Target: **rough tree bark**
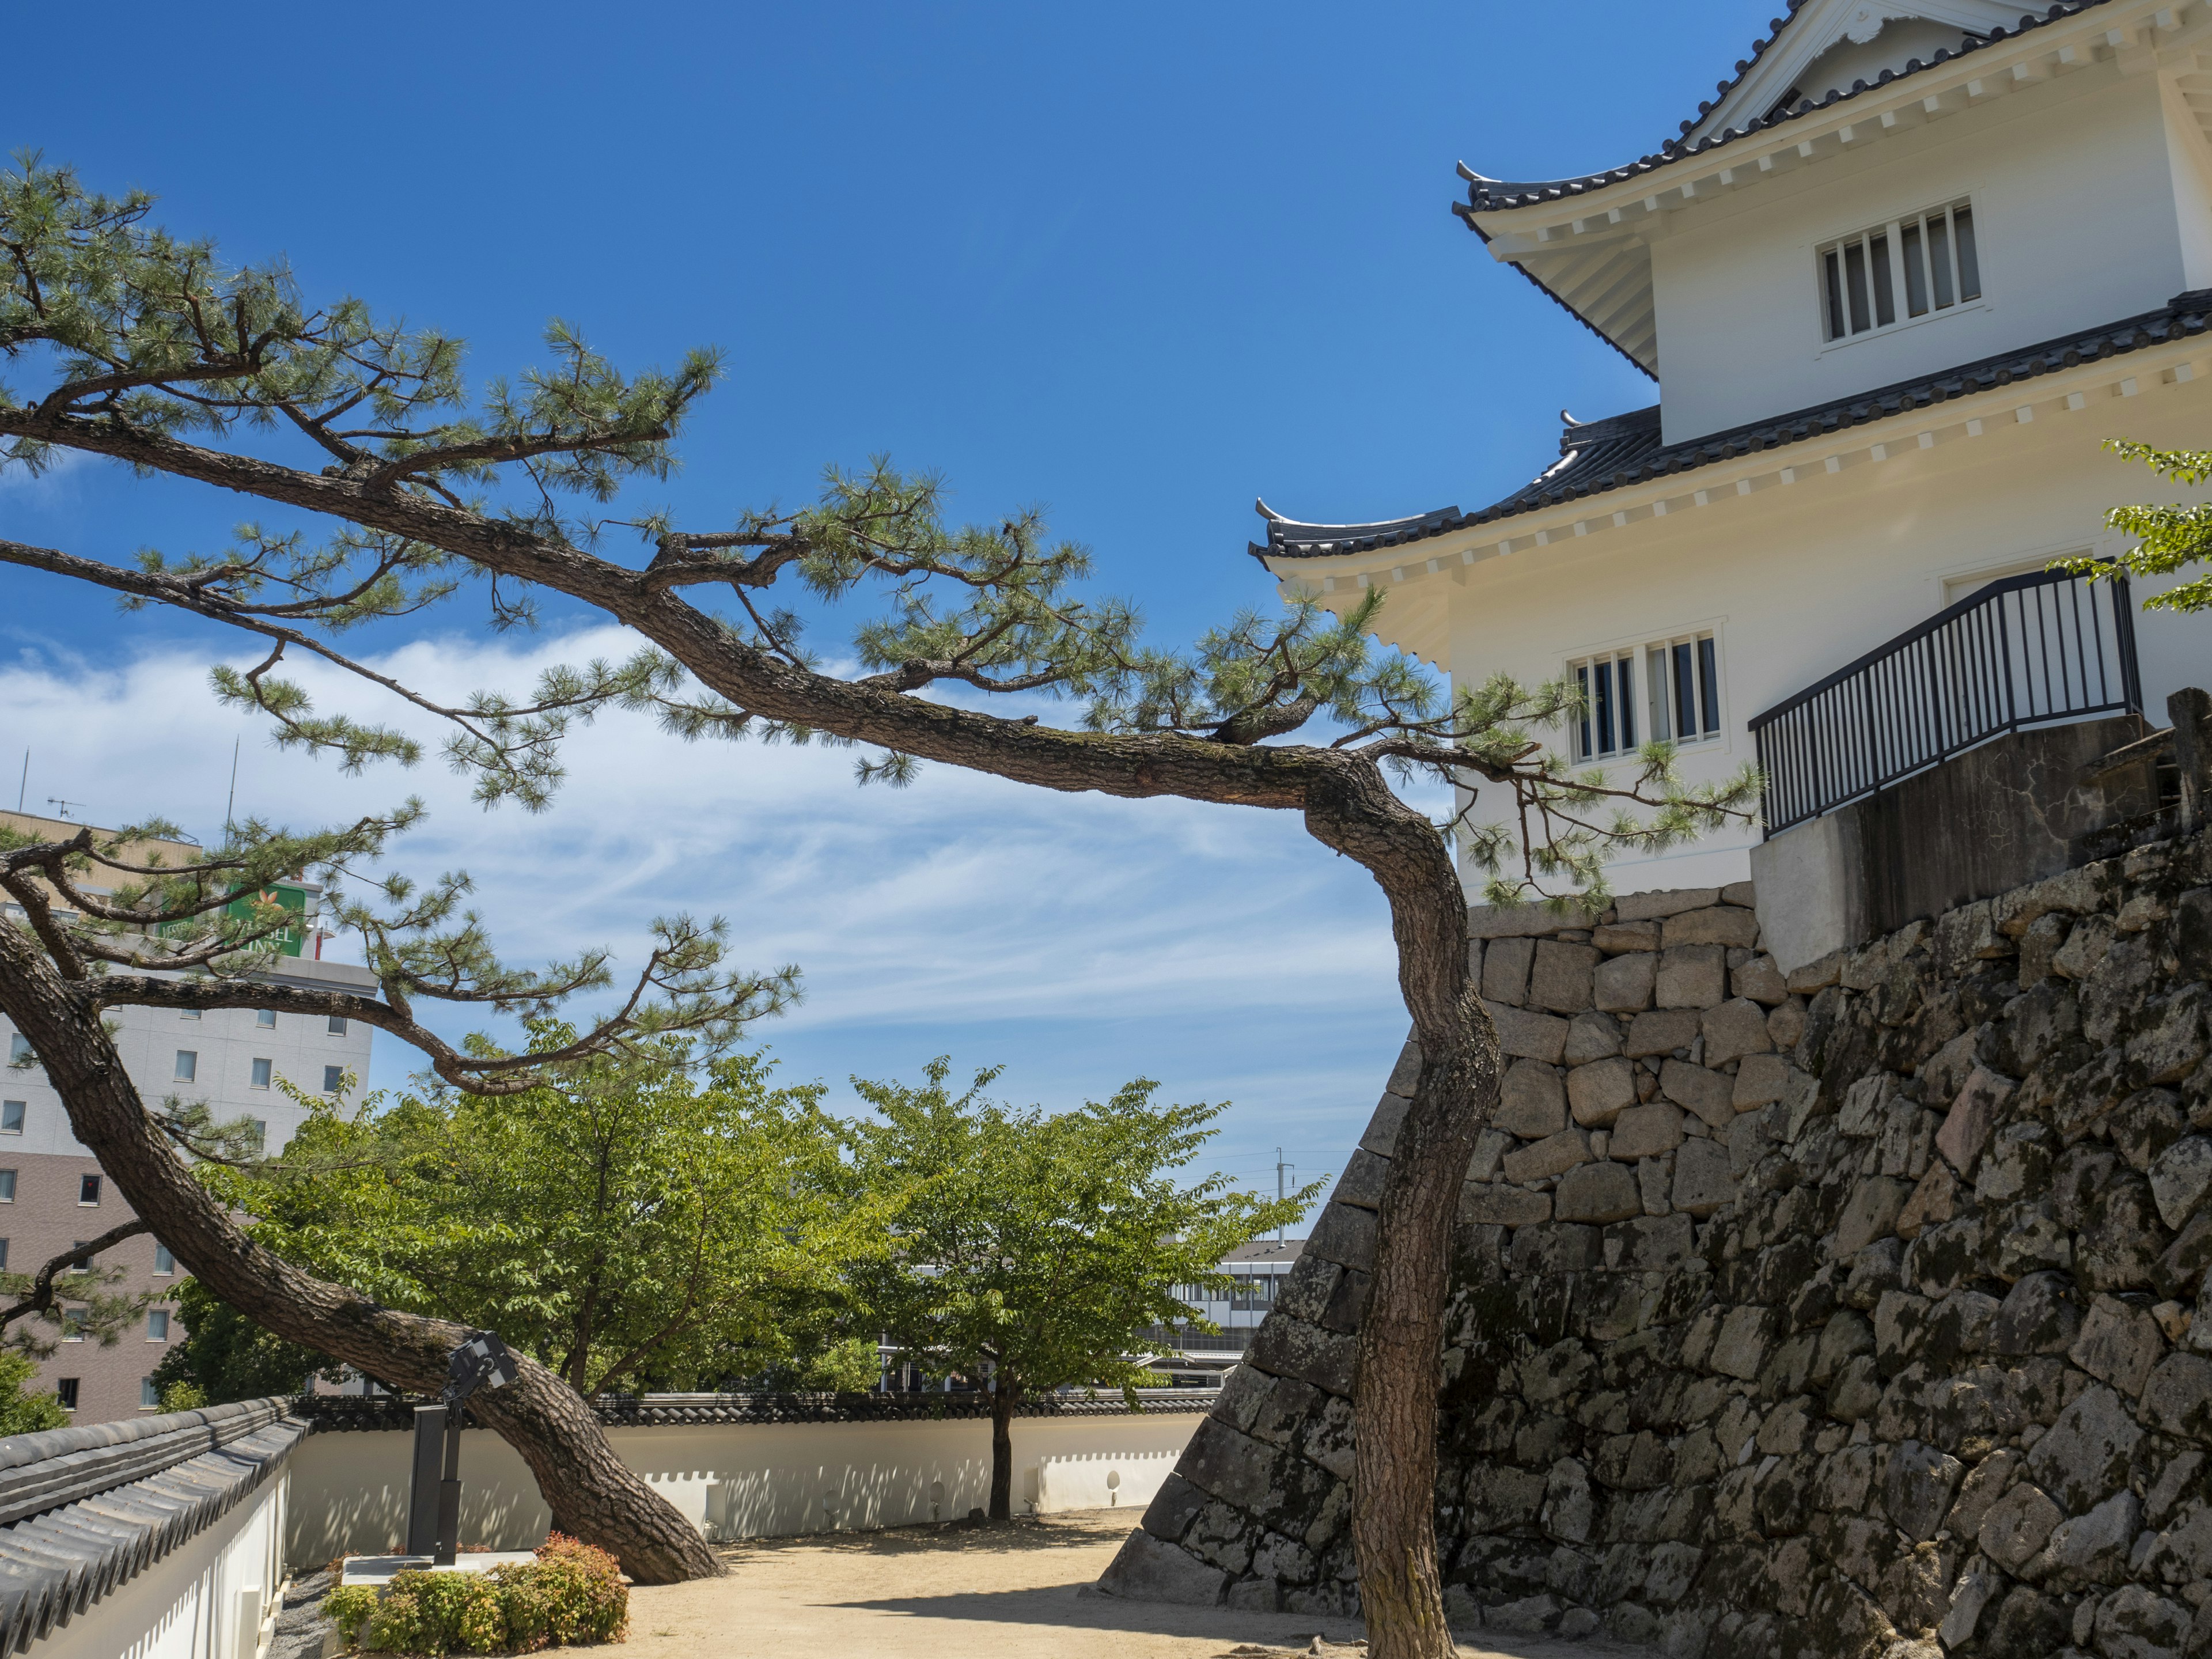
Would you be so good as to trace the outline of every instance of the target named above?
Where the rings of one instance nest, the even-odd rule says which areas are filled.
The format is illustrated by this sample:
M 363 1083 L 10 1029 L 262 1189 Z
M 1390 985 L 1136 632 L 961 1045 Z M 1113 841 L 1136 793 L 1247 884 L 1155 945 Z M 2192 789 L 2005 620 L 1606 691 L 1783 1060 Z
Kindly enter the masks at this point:
M 0 1008 L 27 1038 L 68 1112 L 73 1130 L 137 1212 L 187 1268 L 219 1297 L 278 1335 L 343 1360 L 405 1389 L 434 1392 L 446 1384 L 450 1352 L 469 1333 L 457 1323 L 397 1311 L 299 1270 L 256 1243 L 207 1194 L 149 1116 L 103 1026 L 88 990 L 64 979 L 23 931 L 0 921 Z M 544 1365 L 521 1357 L 517 1379 L 502 1390 L 477 1393 L 469 1408 L 522 1454 L 551 1508 L 553 1527 L 611 1551 L 633 1578 L 653 1584 L 709 1576 L 721 1569 L 696 1528 L 617 1457 L 588 1405 Z

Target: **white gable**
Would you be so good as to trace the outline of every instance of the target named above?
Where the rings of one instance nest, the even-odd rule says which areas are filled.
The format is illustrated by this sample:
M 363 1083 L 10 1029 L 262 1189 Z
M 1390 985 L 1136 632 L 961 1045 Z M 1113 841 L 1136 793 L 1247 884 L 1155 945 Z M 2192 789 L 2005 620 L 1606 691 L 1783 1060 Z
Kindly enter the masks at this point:
M 1711 136 L 1767 114 L 1786 98 L 1822 100 L 1831 89 L 1848 94 L 1856 80 L 1875 84 L 1884 69 L 1901 72 L 1913 58 L 1927 64 L 1938 50 L 1958 50 L 1969 34 L 1981 36 L 1995 27 L 2014 27 L 2021 19 L 2018 0 L 1808 0 L 1773 37 L 1774 42 L 1692 128 L 1692 137 Z

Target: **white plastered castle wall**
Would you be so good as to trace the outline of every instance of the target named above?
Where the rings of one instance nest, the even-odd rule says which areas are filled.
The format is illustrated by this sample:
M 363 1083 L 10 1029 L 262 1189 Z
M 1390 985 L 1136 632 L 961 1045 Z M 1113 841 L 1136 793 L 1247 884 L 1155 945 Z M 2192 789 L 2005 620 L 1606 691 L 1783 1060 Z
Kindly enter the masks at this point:
M 2125 73 L 2110 59 L 1872 144 L 1863 161 L 1844 155 L 1670 218 L 1650 234 L 1666 441 L 1678 442 L 1960 365 L 2154 309 L 2204 276 L 2203 184 L 2175 167 L 2191 133 L 2172 133 L 2160 75 Z M 1984 298 L 1897 327 L 1828 344 L 1822 339 L 1816 249 L 1834 239 L 1962 198 L 1973 202 Z M 2185 109 L 2173 124 L 2194 127 Z

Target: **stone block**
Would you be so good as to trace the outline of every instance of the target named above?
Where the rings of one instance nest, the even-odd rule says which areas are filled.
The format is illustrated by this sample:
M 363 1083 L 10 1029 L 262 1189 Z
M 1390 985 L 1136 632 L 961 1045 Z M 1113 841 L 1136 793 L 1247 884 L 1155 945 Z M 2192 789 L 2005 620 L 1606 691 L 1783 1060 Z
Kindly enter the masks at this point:
M 1502 907 L 1471 906 L 1468 914 L 1470 936 L 1485 941 L 1510 938 L 1532 938 L 1554 934 L 1563 927 L 1593 925 L 1596 918 L 1582 916 L 1571 908 L 1563 914 L 1542 902 Z
M 2118 1584 L 2126 1575 L 2130 1556 L 2141 1522 L 2141 1502 L 2132 1492 L 2120 1492 L 2057 1527 L 2037 1562 L 2027 1571 L 2051 1589 L 2077 1589 L 2097 1584 Z
M 1899 1237 L 1912 1239 L 1931 1226 L 1939 1226 L 1951 1220 L 1957 1211 L 1958 1183 L 1948 1165 L 1937 1161 L 1929 1168 L 1900 1212 L 1895 1228 Z
M 1656 952 L 1640 951 L 1614 956 L 1599 963 L 1594 974 L 1594 1004 L 1600 1010 L 1621 1012 L 1637 1012 L 1650 1007 L 1656 983 L 1658 959 Z
M 1330 1193 L 1332 1200 L 1371 1210 L 1379 1208 L 1382 1188 L 1388 1175 L 1390 1161 L 1362 1149 L 1355 1152 Z
M 1674 1208 L 1702 1219 L 1734 1200 L 1736 1190 L 1725 1148 L 1707 1139 L 1688 1139 L 1676 1153 L 1672 1198 Z
M 1730 1103 L 1736 1112 L 1749 1110 L 1782 1100 L 1788 1091 L 1791 1069 L 1784 1056 L 1770 1053 L 1745 1054 L 1734 1081 Z M 1709 1047 L 1708 1060 L 1713 1059 Z
M 1793 995 L 1789 1000 L 1772 1009 L 1768 1015 L 1767 1025 L 1771 1041 L 1778 1050 L 1786 1053 L 1795 1050 L 1803 1037 L 1808 1024 L 1807 1009 L 1802 1000 Z
M 1990 1510 L 2005 1492 L 2025 1461 L 2021 1453 L 2007 1447 L 1989 1455 L 1970 1470 L 1960 1485 L 1957 1498 L 1944 1524 L 1956 1540 L 1973 1540 Z
M 1593 931 L 1590 944 L 1605 954 L 1614 955 L 1632 952 L 1656 952 L 1660 946 L 1660 924 L 1655 921 L 1603 923 Z
M 1771 1007 L 1785 1002 L 1790 995 L 1784 978 L 1771 956 L 1761 953 L 1732 969 L 1730 978 L 1733 994 Z
M 2212 1136 L 2190 1135 L 2172 1144 L 2153 1164 L 2149 1172 L 2150 1187 L 2161 1218 L 2168 1228 L 2178 1231 L 2206 1206 L 2209 1194 L 2212 1194 Z
M 1406 1113 L 1412 1103 L 1407 1097 L 1386 1093 L 1380 1100 L 1359 1144 L 1364 1148 L 1385 1158 L 1391 1155 Z
M 1710 1127 L 1725 1131 L 1733 1122 L 1736 1114 L 1733 1100 L 1735 1080 L 1723 1073 L 1669 1058 L 1662 1062 L 1659 1076 L 1660 1089 L 1666 1097 L 1694 1114 Z
M 1555 1214 L 1562 1221 L 1601 1224 L 1625 1220 L 1643 1214 L 1642 1196 L 1632 1171 L 1619 1164 L 1609 1162 L 1578 1165 L 1561 1176 L 1554 1196 Z
M 1528 1005 L 1559 1013 L 1570 1014 L 1591 1008 L 1594 976 L 1601 954 L 1589 945 L 1550 939 L 1537 940 L 1528 984 Z
M 1509 1058 L 1530 1058 L 1557 1066 L 1563 1057 L 1569 1030 L 1568 1021 L 1552 1014 L 1515 1008 L 1486 999 L 1485 1005 L 1498 1030 L 1502 1053 Z
M 1499 1226 L 1516 1229 L 1550 1221 L 1553 1212 L 1553 1200 L 1550 1194 L 1532 1191 L 1510 1182 L 1469 1182 L 1463 1184 L 1457 1218 L 1461 1224 Z
M 1515 1006 L 1525 1003 L 1536 942 L 1528 937 L 1492 940 L 1485 948 L 1481 994 L 1486 1000 Z
M 1660 1008 L 1711 1008 L 1724 1001 L 1727 993 L 1726 948 L 1717 945 L 1687 945 L 1668 947 L 1662 951 L 1655 982 L 1655 1000 Z
M 1911 1184 L 1900 1179 L 1875 1176 L 1862 1178 L 1853 1188 L 1837 1226 L 1835 1255 L 1838 1259 L 1848 1258 L 1877 1239 L 1893 1234 L 1898 1218 L 1911 1191 Z
M 1585 1136 L 1578 1130 L 1568 1129 L 1505 1155 L 1501 1166 L 1508 1181 L 1523 1183 L 1565 1174 L 1568 1170 L 1589 1161 L 1590 1155 Z
M 1634 1067 L 1627 1059 L 1614 1057 L 1572 1069 L 1566 1079 L 1566 1091 L 1574 1121 L 1586 1129 L 1610 1127 L 1624 1110 L 1638 1103 Z
M 1705 1042 L 1705 1064 L 1717 1068 L 1749 1054 L 1771 1052 L 1771 1042 L 1766 1029 L 1766 1012 L 1748 1000 L 1735 999 L 1706 1011 L 1701 1023 Z
M 2091 1632 L 2096 1652 L 2106 1659 L 2164 1659 L 2189 1649 L 2203 1651 L 2196 1639 L 2203 1625 L 2201 1613 L 2194 1624 L 2187 1605 L 2165 1597 L 2139 1584 L 2127 1584 L 2096 1602 Z
M 1670 1155 L 1644 1159 L 1635 1167 L 1645 1218 L 1668 1217 L 1672 1210 L 1673 1160 Z M 1686 1221 L 1686 1217 L 1676 1218 Z
M 1254 1336 L 1245 1363 L 1275 1376 L 1293 1378 L 1346 1400 L 1352 1396 L 1356 1364 L 1356 1336 L 1348 1333 L 1332 1331 L 1277 1314 L 1266 1319 Z M 1178 1467 L 1193 1481 L 1231 1502 L 1243 1502 L 1235 1493 L 1222 1490 L 1197 1471 L 1188 1451 Z
M 2140 1400 L 2142 1419 L 2155 1430 L 2212 1444 L 2212 1361 L 2192 1354 L 2174 1353 L 2156 1365 Z
M 1778 1309 L 1739 1306 L 1729 1310 L 1723 1319 L 1708 1364 L 1712 1370 L 1747 1382 L 1755 1380 L 1787 1324 L 1786 1316 Z
M 2075 1366 L 2111 1385 L 2127 1399 L 2138 1398 L 2166 1346 L 2156 1320 L 2145 1310 L 2104 1294 L 2094 1298 L 2068 1356 Z
M 1791 994 L 1809 998 L 1822 989 L 1840 983 L 1844 961 L 1850 952 L 1839 948 L 1787 973 L 1784 982 Z
M 2064 1353 L 2078 1337 L 2081 1316 L 2069 1277 L 2055 1271 L 2039 1271 L 2023 1274 L 2006 1294 L 1990 1339 L 1991 1352 L 2007 1356 Z
M 1495 1179 L 1504 1156 L 1517 1144 L 1514 1136 L 1495 1127 L 1485 1130 L 1478 1136 L 1475 1149 L 1470 1158 L 1467 1178 L 1477 1182 L 1486 1182 Z
M 1628 922 L 1666 918 L 1690 911 L 1711 907 L 1720 902 L 1721 889 L 1695 889 L 1661 890 L 1621 896 L 1614 901 L 1615 922 Z
M 1564 1060 L 1568 1066 L 1579 1066 L 1621 1054 L 1624 1028 L 1611 1014 L 1599 1012 L 1587 1012 L 1572 1016 L 1564 1053 Z
M 1942 1528 L 1965 1473 L 1966 1465 L 1937 1448 L 1909 1440 L 1892 1449 L 1883 1474 L 1883 1505 L 1892 1522 L 1915 1543 L 1932 1540 Z
M 1309 1239 L 1304 1255 L 1363 1270 L 1371 1269 L 1376 1224 L 1376 1212 L 1352 1206 L 1331 1203 L 1325 1207 Z
M 1411 1099 L 1416 1092 L 1421 1073 L 1422 1060 L 1419 1045 L 1409 1039 L 1403 1044 L 1385 1085 L 1385 1092 Z
M 1274 1488 L 1279 1454 L 1276 1448 L 1244 1433 L 1217 1416 L 1206 1419 L 1193 1434 L 1177 1463 L 1176 1472 L 1190 1483 L 1235 1508 L 1254 1512 L 1266 1505 Z
M 1218 1606 L 1231 1582 L 1229 1574 L 1188 1553 L 1174 1543 L 1166 1542 L 1139 1528 L 1130 1534 L 1100 1580 L 1097 1589 L 1108 1595 L 1127 1600 L 1204 1607 Z
M 1622 1052 L 1629 1058 L 1655 1057 L 1689 1048 L 1702 1033 L 1702 1012 L 1696 1008 L 1652 1011 L 1638 1014 L 1632 1019 Z
M 1540 1139 L 1563 1131 L 1567 1126 L 1566 1087 L 1556 1067 L 1523 1058 L 1514 1062 L 1502 1079 L 1499 1104 L 1495 1121 L 1497 1127 L 1523 1139 Z
M 1755 947 L 1759 936 L 1756 912 L 1734 906 L 1723 905 L 1676 914 L 1663 921 L 1662 943 L 1667 947 L 1691 945 L 1717 945 L 1742 948 Z
M 2008 1571 L 2016 1573 L 2038 1556 L 2064 1516 L 2057 1504 L 2035 1486 L 2024 1481 L 2015 1485 L 1988 1510 L 1975 1537 L 1982 1552 Z
M 1961 1176 L 1970 1177 L 1996 1124 L 1997 1115 L 2010 1098 L 2015 1086 L 2010 1079 L 1977 1066 L 1969 1074 L 1936 1136 L 1935 1146 Z
M 1627 1164 L 1670 1152 L 1684 1144 L 1683 1114 L 1678 1107 L 1664 1102 L 1633 1107 L 1621 1110 L 1614 1122 L 1607 1153 L 1611 1159 Z

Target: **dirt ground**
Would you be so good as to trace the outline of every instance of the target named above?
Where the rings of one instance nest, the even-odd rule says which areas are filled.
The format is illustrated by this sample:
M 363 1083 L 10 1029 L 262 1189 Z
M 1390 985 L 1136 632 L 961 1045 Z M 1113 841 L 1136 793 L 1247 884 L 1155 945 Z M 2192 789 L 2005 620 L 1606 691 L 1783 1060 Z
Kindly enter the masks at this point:
M 1019 1655 L 1024 1659 L 1215 1659 L 1241 1648 L 1306 1653 L 1319 1636 L 1328 1659 L 1357 1659 L 1360 1628 L 1351 1621 L 1121 1601 L 1079 1593 L 1096 1582 L 1131 1528 L 1127 1519 L 1079 1516 L 1020 1522 L 1000 1528 L 930 1528 L 754 1541 L 721 1548 L 731 1571 L 722 1579 L 633 1589 L 629 1654 L 638 1659 L 838 1659 L 876 1653 L 906 1659 L 974 1659 L 980 1654 Z M 1592 1655 L 1594 1647 L 1516 1639 L 1510 1648 L 1461 1646 L 1462 1655 L 1543 1659 Z

